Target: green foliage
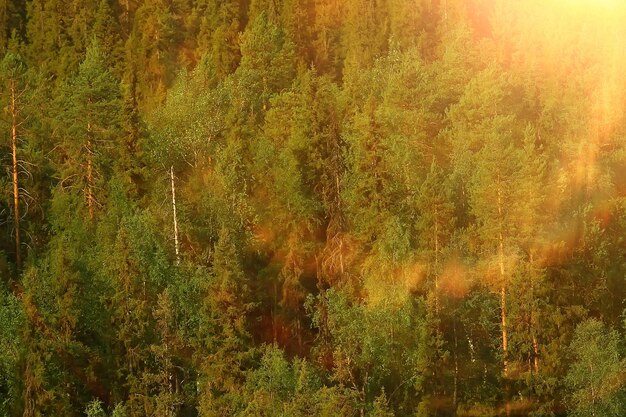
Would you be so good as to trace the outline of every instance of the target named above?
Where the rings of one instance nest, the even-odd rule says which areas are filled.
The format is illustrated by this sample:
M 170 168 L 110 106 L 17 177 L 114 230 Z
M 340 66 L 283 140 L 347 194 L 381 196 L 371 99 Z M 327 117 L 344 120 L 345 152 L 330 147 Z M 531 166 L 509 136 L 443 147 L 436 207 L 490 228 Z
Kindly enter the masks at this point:
M 295 75 L 295 68 L 294 45 L 285 32 L 273 23 L 269 17 L 263 12 L 256 17 L 241 36 L 241 61 L 235 74 L 242 87 L 246 92 L 246 102 L 250 112 L 256 114 L 266 109 L 271 95 L 289 87 Z
M 2 399 L 0 402 L 0 415 L 5 416 L 9 416 L 14 413 L 20 402 L 20 390 L 22 387 L 20 381 L 18 367 L 23 357 L 23 344 L 21 330 L 25 323 L 24 313 L 17 298 L 3 290 L 0 293 L 0 352 L 0 382 L 0 391 Z
M 354 391 L 341 387 L 332 387 L 325 386 L 314 368 L 305 360 L 297 359 L 291 362 L 285 358 L 283 351 L 275 346 L 266 346 L 258 368 L 251 372 L 247 379 L 244 395 L 247 406 L 237 415 L 246 416 L 314 416 L 318 417 L 333 416 L 353 416 L 357 409 L 357 399 Z
M 243 25 L 242 19 L 243 15 L 241 8 L 242 3 L 235 1 L 226 1 L 217 3 L 210 1 L 198 1 L 196 8 L 199 17 L 199 32 L 197 38 L 197 47 L 199 55 L 207 54 L 214 66 L 217 78 L 221 80 L 234 71 L 238 65 L 241 53 L 238 46 L 240 31 Z
M 409 412 L 419 403 L 425 376 L 427 337 L 423 320 L 423 308 L 418 300 L 407 299 L 397 304 L 386 299 L 376 304 L 352 303 L 345 294 L 330 289 L 320 301 L 325 307 L 323 317 L 319 310 L 314 317 L 314 324 L 327 328 L 333 363 L 332 379 L 342 385 L 353 387 L 358 393 L 362 406 L 385 392 L 390 392 L 394 394 L 392 401 L 400 411 Z
M 104 410 L 103 410 L 101 401 L 97 400 L 92 400 L 87 406 L 85 410 L 85 414 L 89 417 L 106 417 L 107 415 Z
M 570 393 L 569 406 L 571 416 L 615 416 L 624 415 L 626 404 L 622 380 L 626 363 L 620 348 L 619 336 L 617 332 L 609 330 L 601 321 L 590 319 L 577 326 L 570 348 L 574 361 L 567 374 L 565 381 Z
M 103 53 L 96 40 L 88 49 L 84 60 L 80 65 L 78 73 L 64 85 L 58 98 L 59 113 L 56 128 L 62 138 L 58 159 L 58 170 L 61 176 L 60 186 L 64 189 L 70 189 L 74 192 L 82 191 L 91 217 L 96 208 L 105 203 L 98 192 L 110 177 L 111 159 L 121 152 L 117 138 L 121 121 L 121 104 L 118 84 L 107 68 Z M 59 124 L 60 120 L 67 121 Z
M 511 415 L 624 415 L 624 332 L 626 209 L 626 135 L 623 39 L 626 8 L 618 2 L 544 2 L 392 0 L 0 0 L 0 103 L 3 110 L 0 123 L 0 241 L 0 416 L 281 416 L 350 417 Z M 16 255 L 14 185 L 18 191 L 21 262 Z

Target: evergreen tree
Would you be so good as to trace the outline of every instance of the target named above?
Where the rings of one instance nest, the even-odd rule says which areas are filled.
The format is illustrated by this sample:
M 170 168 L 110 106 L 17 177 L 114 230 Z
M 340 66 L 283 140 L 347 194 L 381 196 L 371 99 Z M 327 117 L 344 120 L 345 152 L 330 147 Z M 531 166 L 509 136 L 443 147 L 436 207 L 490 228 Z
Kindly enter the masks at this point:
M 241 406 L 238 394 L 244 381 L 243 371 L 248 363 L 250 354 L 247 342 L 250 336 L 248 328 L 248 315 L 251 308 L 248 291 L 249 287 L 241 263 L 241 257 L 235 244 L 234 235 L 225 228 L 220 231 L 219 238 L 215 246 L 212 263 L 210 283 L 204 288 L 200 334 L 201 338 L 198 353 L 198 368 L 200 372 L 199 380 L 201 393 L 199 408 L 200 415 L 205 416 L 232 414 Z
M 196 12 L 199 16 L 200 23 L 197 38 L 197 56 L 208 56 L 215 70 L 217 78 L 221 80 L 236 70 L 240 58 L 239 41 L 239 35 L 244 26 L 244 12 L 241 1 L 226 1 L 217 3 L 210 1 L 198 1 L 196 5 Z
M 625 414 L 623 331 L 625 284 L 626 179 L 625 56 L 619 40 L 625 38 L 626 7 L 618 2 L 529 2 L 437 0 L 0 0 L 0 101 L 2 105 L 0 199 L 0 333 L 0 416 L 285 416 L 614 415 Z
M 21 405 L 21 391 L 24 383 L 20 381 L 19 369 L 24 357 L 24 342 L 22 333 L 25 323 L 24 313 L 18 299 L 14 295 L 10 294 L 3 288 L 0 293 L 0 343 L 2 350 L 0 358 L 0 391 L 2 398 L 0 405 L 0 415 L 10 416 L 17 412 Z
M 21 224 L 23 219 L 20 208 L 24 203 L 24 199 L 29 195 L 21 180 L 28 172 L 28 163 L 24 154 L 24 134 L 25 128 L 24 124 L 28 114 L 29 96 L 33 93 L 28 84 L 28 77 L 25 65 L 19 55 L 9 52 L 5 56 L 1 64 L 3 84 L 2 88 L 3 96 L 6 97 L 4 118 L 7 126 L 8 147 L 11 158 L 10 165 L 12 192 L 12 204 L 10 204 L 12 215 L 12 230 L 9 234 L 14 237 L 14 249 L 16 270 L 21 270 L 23 258 L 22 251 L 22 229 Z
M 94 219 L 97 209 L 103 205 L 103 199 L 100 195 L 110 167 L 110 157 L 120 152 L 119 134 L 120 110 L 119 88 L 117 83 L 106 68 L 102 52 L 96 42 L 89 49 L 77 75 L 65 86 L 63 94 L 59 99 L 60 112 L 59 129 L 62 133 L 62 154 L 59 160 L 59 170 L 62 179 L 60 185 L 64 188 L 72 187 L 75 192 L 81 189 L 84 195 L 89 218 Z
M 269 99 L 272 95 L 290 87 L 295 74 L 295 67 L 294 46 L 287 34 L 268 17 L 266 13 L 262 12 L 249 24 L 241 39 L 241 62 L 235 74 L 236 78 L 245 90 L 250 112 L 255 115 L 267 109 Z

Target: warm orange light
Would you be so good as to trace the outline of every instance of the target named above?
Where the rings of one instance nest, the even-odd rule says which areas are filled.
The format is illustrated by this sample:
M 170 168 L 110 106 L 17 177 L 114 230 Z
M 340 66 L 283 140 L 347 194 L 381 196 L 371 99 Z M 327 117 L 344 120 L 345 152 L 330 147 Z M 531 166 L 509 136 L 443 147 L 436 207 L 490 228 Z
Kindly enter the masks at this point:
M 575 6 L 591 8 L 604 8 L 609 7 L 611 8 L 623 6 L 623 0 L 561 0 L 562 3 L 574 5 Z

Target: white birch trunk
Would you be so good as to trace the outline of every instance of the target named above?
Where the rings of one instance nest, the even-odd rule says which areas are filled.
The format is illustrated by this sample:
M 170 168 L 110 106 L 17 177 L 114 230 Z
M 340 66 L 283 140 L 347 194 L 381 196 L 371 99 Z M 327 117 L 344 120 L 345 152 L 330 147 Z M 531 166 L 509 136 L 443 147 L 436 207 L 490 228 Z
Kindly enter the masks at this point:
M 178 233 L 177 214 L 176 201 L 175 184 L 173 166 L 171 166 L 170 170 L 171 190 L 173 215 L 173 219 L 174 237 L 175 247 L 176 263 L 179 264 L 180 262 L 179 244 Z

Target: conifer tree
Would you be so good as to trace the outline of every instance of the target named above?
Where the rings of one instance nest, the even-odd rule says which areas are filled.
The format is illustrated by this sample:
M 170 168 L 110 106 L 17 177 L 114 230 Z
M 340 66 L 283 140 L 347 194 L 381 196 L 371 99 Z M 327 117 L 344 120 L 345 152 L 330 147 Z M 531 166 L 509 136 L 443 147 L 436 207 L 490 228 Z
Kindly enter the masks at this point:
M 16 413 L 21 404 L 21 390 L 24 382 L 20 382 L 19 365 L 23 361 L 24 353 L 24 343 L 22 331 L 26 323 L 23 310 L 18 299 L 3 287 L 0 291 L 0 347 L 2 348 L 0 356 L 0 394 L 3 398 L 0 402 L 0 414 L 8 416 Z
M 29 41 L 26 48 L 26 57 L 29 62 L 37 63 L 45 73 L 61 79 L 69 76 L 77 70 L 85 52 L 91 41 L 91 31 L 98 5 L 96 0 L 67 2 L 56 0 L 35 0 L 27 3 L 27 37 Z
M 315 16 L 312 29 L 313 33 L 312 47 L 313 49 L 315 68 L 322 74 L 328 74 L 333 80 L 340 80 L 344 55 L 341 46 L 342 25 L 345 18 L 345 2 L 334 0 L 315 0 L 314 3 Z
M 5 51 L 9 44 L 11 39 L 16 36 L 21 39 L 24 34 L 24 26 L 26 22 L 25 16 L 26 12 L 26 4 L 15 0 L 2 0 L 0 3 L 0 51 L 5 52 Z
M 241 39 L 241 62 L 235 74 L 237 80 L 241 83 L 241 87 L 245 89 L 252 114 L 258 115 L 268 108 L 269 99 L 272 95 L 290 87 L 295 74 L 295 66 L 294 45 L 282 28 L 276 25 L 265 12 L 261 12 L 248 26 Z
M 190 11 L 187 0 L 147 0 L 138 7 L 134 20 L 133 32 L 127 43 L 127 47 L 133 55 L 133 59 L 138 71 L 137 75 L 141 94 L 147 101 L 154 100 L 158 102 L 164 98 L 166 89 L 170 84 L 175 73 L 174 68 L 175 62 L 179 58 L 177 45 L 184 36 L 183 16 Z
M 94 18 L 92 32 L 94 37 L 98 42 L 113 74 L 119 79 L 122 73 L 124 61 L 122 33 L 118 19 L 113 14 L 113 10 L 108 0 L 100 0 Z
M 17 270 L 21 269 L 23 260 L 21 235 L 22 235 L 20 224 L 22 220 L 22 211 L 20 206 L 24 204 L 24 194 L 28 195 L 26 189 L 20 179 L 20 173 L 22 177 L 28 173 L 28 167 L 23 155 L 19 152 L 23 147 L 23 139 L 27 117 L 29 96 L 32 92 L 27 85 L 26 67 L 19 55 L 10 52 L 5 55 L 1 65 L 3 83 L 2 88 L 3 96 L 7 98 L 5 116 L 8 132 L 7 136 L 10 140 L 12 199 L 12 216 L 15 256 L 15 262 Z
M 110 165 L 110 157 L 118 153 L 120 144 L 118 140 L 120 120 L 119 86 L 106 67 L 102 52 L 98 44 L 94 43 L 88 50 L 77 74 L 64 88 L 64 95 L 59 98 L 61 108 L 59 116 L 60 130 L 63 135 L 63 155 L 60 161 L 61 187 L 71 186 L 74 190 L 82 188 L 89 217 L 93 219 L 98 209 L 103 203 L 101 195 L 102 184 L 106 181 L 107 169 Z
M 420 188 L 417 204 L 419 212 L 417 229 L 420 234 L 419 242 L 421 242 L 429 265 L 433 266 L 430 274 L 433 279 L 432 287 L 435 309 L 438 309 L 440 293 L 439 282 L 440 269 L 444 261 L 445 251 L 450 242 L 454 226 L 454 207 L 451 200 L 451 194 L 448 182 L 442 169 L 433 161 L 429 172 Z
M 210 282 L 204 289 L 200 335 L 199 358 L 200 383 L 199 388 L 202 394 L 200 398 L 199 409 L 200 415 L 205 416 L 221 415 L 225 413 L 233 414 L 239 406 L 238 393 L 243 383 L 242 371 L 249 360 L 250 353 L 247 342 L 250 336 L 248 328 L 248 316 L 251 306 L 249 302 L 249 287 L 241 263 L 241 257 L 235 244 L 235 235 L 226 228 L 222 228 L 214 250 Z
M 196 10 L 200 20 L 197 38 L 197 56 L 209 56 L 215 70 L 217 78 L 221 80 L 236 69 L 240 58 L 240 51 L 238 45 L 239 35 L 244 26 L 243 16 L 244 12 L 241 2 L 235 1 L 214 2 L 210 1 L 197 1 Z
M 452 122 L 455 130 L 455 160 L 459 174 L 467 181 L 471 216 L 475 219 L 476 236 L 481 242 L 480 256 L 486 262 L 485 275 L 499 296 L 502 366 L 502 374 L 506 381 L 509 377 L 510 355 L 509 349 L 510 329 L 510 318 L 508 293 L 512 274 L 512 263 L 517 249 L 515 239 L 518 220 L 515 203 L 520 200 L 517 187 L 517 178 L 519 170 L 519 159 L 517 149 L 519 139 L 516 135 L 516 118 L 507 107 L 507 96 L 510 88 L 505 75 L 492 68 L 488 68 L 477 75 L 467 87 L 465 94 L 451 113 Z M 508 399 L 504 398 L 508 413 Z

